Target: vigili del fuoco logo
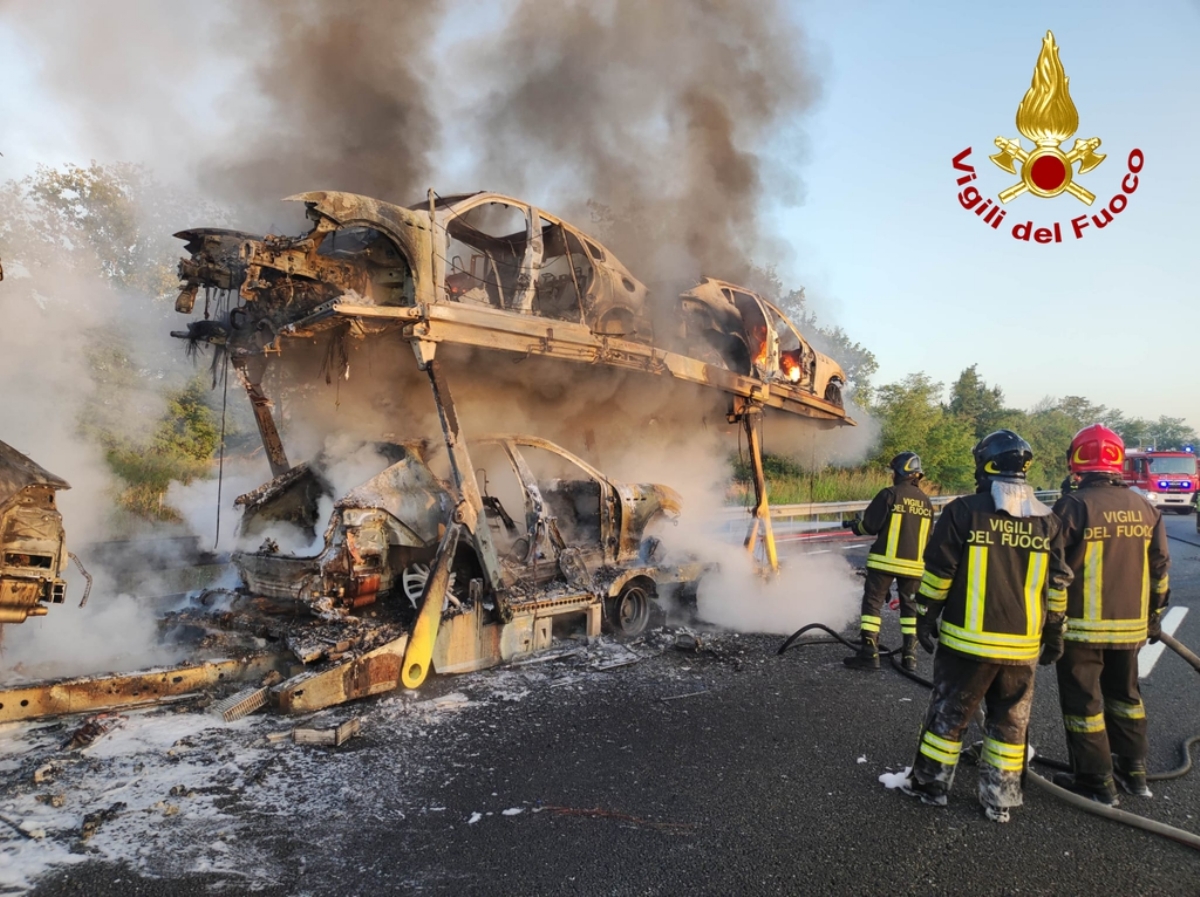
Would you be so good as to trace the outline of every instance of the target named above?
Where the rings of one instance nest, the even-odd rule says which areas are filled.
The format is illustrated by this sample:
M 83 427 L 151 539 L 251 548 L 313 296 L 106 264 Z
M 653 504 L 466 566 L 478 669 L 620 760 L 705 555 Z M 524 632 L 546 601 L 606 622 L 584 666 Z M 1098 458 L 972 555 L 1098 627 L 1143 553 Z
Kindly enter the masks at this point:
M 1021 135 L 1036 145 L 1028 151 L 1018 138 L 997 137 L 994 142 L 1001 151 L 989 157 L 996 166 L 1013 175 L 1019 175 L 1020 181 L 998 192 L 997 199 L 985 198 L 971 182 L 978 178 L 974 167 L 968 161 L 973 148 L 966 148 L 952 159 L 954 170 L 965 173 L 957 179 L 960 206 L 980 217 L 984 223 L 999 231 L 1010 209 L 1002 207 L 1025 195 L 1052 200 L 1065 193 L 1091 207 L 1097 198 L 1080 180 L 1103 163 L 1107 156 L 1097 152 L 1101 144 L 1100 137 L 1076 138 L 1073 147 L 1064 151 L 1065 144 L 1079 128 L 1079 113 L 1069 94 L 1069 85 L 1052 32 L 1047 32 L 1035 67 L 1031 85 L 1017 108 L 1016 126 Z M 1138 186 L 1138 174 L 1144 166 L 1144 154 L 1136 147 L 1129 152 L 1120 190 L 1101 209 L 1070 218 L 1069 227 L 1059 220 L 1042 227 L 1032 218 L 1013 222 L 1009 231 L 1014 239 L 1041 243 L 1062 242 L 1064 230 L 1078 240 L 1091 230 L 1105 229 L 1125 208 Z

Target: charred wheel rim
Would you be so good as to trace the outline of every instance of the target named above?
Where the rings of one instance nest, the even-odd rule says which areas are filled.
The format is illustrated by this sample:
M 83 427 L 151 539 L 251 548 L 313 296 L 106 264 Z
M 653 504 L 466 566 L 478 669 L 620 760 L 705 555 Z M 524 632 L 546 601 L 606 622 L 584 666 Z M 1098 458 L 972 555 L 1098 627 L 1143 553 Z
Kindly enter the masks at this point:
M 630 638 L 643 633 L 649 621 L 651 610 L 651 597 L 647 589 L 641 584 L 633 583 L 625 586 L 617 597 L 610 599 L 610 623 L 614 632 L 621 637 Z
M 410 602 L 413 608 L 418 608 L 418 604 L 423 595 L 431 571 L 429 565 L 421 562 L 413 562 L 402 573 L 401 582 L 404 593 Z M 456 581 L 456 574 L 452 572 L 449 579 L 447 590 L 447 596 L 443 600 L 443 612 L 449 608 L 449 596 L 453 591 Z

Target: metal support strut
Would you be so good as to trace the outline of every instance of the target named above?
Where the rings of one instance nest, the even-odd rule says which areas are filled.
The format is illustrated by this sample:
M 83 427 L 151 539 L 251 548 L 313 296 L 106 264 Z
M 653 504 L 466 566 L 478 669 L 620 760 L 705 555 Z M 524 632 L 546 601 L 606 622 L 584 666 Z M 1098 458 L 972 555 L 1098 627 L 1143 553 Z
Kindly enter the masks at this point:
M 279 477 L 291 469 L 277 428 L 271 413 L 272 403 L 262 390 L 261 382 L 266 366 L 265 361 L 256 358 L 250 359 L 235 356 L 231 359 L 236 374 L 246 391 L 251 403 L 255 419 L 273 477 Z
M 436 359 L 436 344 L 415 340 L 412 344 L 419 365 L 428 375 L 446 442 L 451 468 L 455 507 L 453 518 L 442 539 L 422 596 L 417 619 L 405 653 L 401 674 L 402 684 L 408 688 L 418 688 L 428 674 L 441 620 L 443 604 L 460 535 L 464 530 L 471 535 L 487 580 L 496 596 L 497 607 L 503 614 L 501 569 L 482 508 L 482 500 L 464 437 L 460 429 L 458 414 L 447 383 Z
M 762 448 L 759 432 L 763 411 L 761 406 L 740 397 L 734 399 L 734 405 L 729 417 L 731 423 L 741 422 L 747 436 L 755 494 L 753 515 L 744 545 L 753 557 L 756 553 L 760 531 L 768 565 L 771 573 L 778 573 L 779 567 L 777 551 L 773 530 L 762 458 Z

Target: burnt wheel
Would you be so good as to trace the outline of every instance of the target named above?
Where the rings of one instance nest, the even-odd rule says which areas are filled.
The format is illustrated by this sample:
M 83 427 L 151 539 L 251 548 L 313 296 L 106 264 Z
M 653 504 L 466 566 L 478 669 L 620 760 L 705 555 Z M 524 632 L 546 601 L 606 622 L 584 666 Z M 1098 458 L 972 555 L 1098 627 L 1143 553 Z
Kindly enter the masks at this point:
M 624 585 L 618 595 L 606 600 L 606 617 L 610 631 L 619 638 L 626 639 L 633 638 L 644 632 L 651 618 L 653 598 L 653 591 L 644 582 L 636 580 Z

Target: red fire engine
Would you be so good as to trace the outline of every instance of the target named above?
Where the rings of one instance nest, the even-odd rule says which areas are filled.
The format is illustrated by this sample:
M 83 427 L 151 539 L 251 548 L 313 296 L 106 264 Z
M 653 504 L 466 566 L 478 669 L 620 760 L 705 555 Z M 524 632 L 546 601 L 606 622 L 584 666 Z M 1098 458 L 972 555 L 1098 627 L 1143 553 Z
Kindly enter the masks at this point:
M 1194 499 L 1200 484 L 1198 477 L 1197 458 L 1192 451 L 1161 451 L 1150 449 L 1127 452 L 1122 478 L 1130 487 L 1141 494 L 1162 511 L 1172 510 L 1184 514 L 1190 514 L 1195 510 Z

